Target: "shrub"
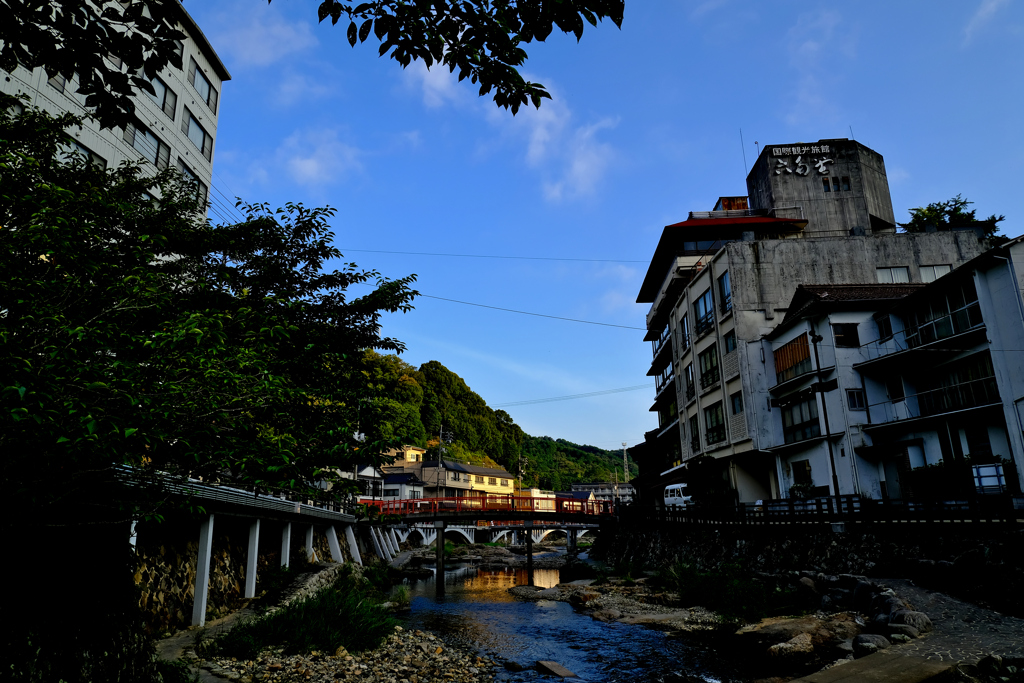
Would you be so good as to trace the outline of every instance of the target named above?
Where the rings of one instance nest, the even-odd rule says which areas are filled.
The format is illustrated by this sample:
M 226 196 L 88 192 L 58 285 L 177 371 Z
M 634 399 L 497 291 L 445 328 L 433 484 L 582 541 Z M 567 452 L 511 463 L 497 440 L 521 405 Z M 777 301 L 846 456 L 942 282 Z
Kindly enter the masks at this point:
M 340 645 L 353 652 L 377 648 L 393 630 L 397 622 L 381 609 L 381 599 L 371 587 L 347 573 L 338 577 L 333 584 L 272 614 L 240 624 L 214 642 L 215 649 L 225 656 L 252 659 L 262 650 L 269 647 L 284 647 L 287 654 L 306 653 L 315 650 L 332 652 Z
M 678 593 L 680 602 L 687 606 L 699 605 L 716 612 L 728 620 L 758 621 L 766 616 L 783 614 L 792 610 L 796 604 L 796 590 L 790 587 L 784 587 L 747 575 L 739 565 L 731 564 L 722 565 L 716 572 L 703 572 L 689 565 L 678 563 L 664 570 L 658 577 L 662 584 Z

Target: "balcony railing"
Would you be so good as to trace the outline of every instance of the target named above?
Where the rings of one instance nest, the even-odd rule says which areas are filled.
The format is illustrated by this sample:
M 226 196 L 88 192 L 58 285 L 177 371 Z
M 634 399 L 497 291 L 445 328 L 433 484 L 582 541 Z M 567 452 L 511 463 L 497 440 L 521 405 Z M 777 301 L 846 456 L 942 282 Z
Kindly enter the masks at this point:
M 905 333 L 906 343 L 909 348 L 913 348 L 968 331 L 983 324 L 979 302 L 976 301 L 950 314 L 908 329 Z
M 726 441 L 725 424 L 712 427 L 708 427 L 706 431 L 706 441 L 709 446 Z
M 674 373 L 670 373 L 666 376 L 659 376 L 656 380 L 656 395 L 660 395 L 667 385 L 671 384 L 674 380 Z
M 690 443 L 691 454 L 698 453 L 701 451 L 700 442 L 699 437 L 695 436 L 691 438 Z
M 706 314 L 694 320 L 694 328 L 696 336 L 700 336 L 709 331 L 713 328 L 715 320 L 714 315 L 714 310 L 706 312 Z
M 908 395 L 903 399 L 890 400 L 869 405 L 871 411 L 879 410 L 884 413 L 884 418 L 878 421 L 890 422 L 931 416 L 999 403 L 1000 399 L 995 376 L 980 379 Z M 877 413 L 872 412 L 872 422 Z
M 719 382 L 720 376 L 720 369 L 716 366 L 702 373 L 701 372 L 700 380 L 701 388 L 706 389 Z
M 731 293 L 727 293 L 720 296 L 720 313 L 724 314 L 730 311 L 732 307 Z
M 686 397 L 686 401 L 688 402 L 694 399 L 696 395 L 696 391 L 694 383 L 689 383 L 686 387 L 685 393 Z

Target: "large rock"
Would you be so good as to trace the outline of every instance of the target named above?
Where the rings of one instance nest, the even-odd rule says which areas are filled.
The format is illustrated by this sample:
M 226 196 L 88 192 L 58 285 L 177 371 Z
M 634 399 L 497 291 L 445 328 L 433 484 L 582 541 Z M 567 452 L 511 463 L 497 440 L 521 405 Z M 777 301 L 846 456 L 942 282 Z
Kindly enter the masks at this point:
M 902 635 L 911 638 L 917 638 L 921 636 L 919 630 L 912 626 L 905 624 L 899 624 L 891 623 L 887 625 L 886 629 L 890 635 Z
M 894 613 L 891 619 L 891 624 L 904 624 L 912 627 L 916 629 L 921 633 L 926 633 L 933 630 L 933 626 L 929 617 L 925 614 L 921 612 L 906 610 L 901 610 Z
M 887 649 L 891 644 L 889 640 L 883 636 L 876 634 L 863 634 L 856 636 L 853 640 L 853 647 L 855 655 L 859 657 L 868 655 L 883 649 Z
M 556 662 L 552 661 L 541 660 L 537 662 L 537 669 L 540 673 L 557 676 L 563 678 L 572 678 L 577 676 L 572 672 Z
M 622 614 L 619 610 L 611 609 L 604 609 L 602 610 L 597 610 L 589 615 L 594 619 L 603 622 L 609 622 L 617 620 L 621 618 Z
M 601 594 L 593 591 L 582 591 L 571 596 L 569 602 L 574 606 L 578 607 L 586 605 L 588 603 L 601 597 Z
M 768 650 L 769 656 L 778 658 L 806 654 L 810 653 L 814 651 L 814 641 L 810 633 L 801 633 L 794 637 L 788 641 L 771 646 Z

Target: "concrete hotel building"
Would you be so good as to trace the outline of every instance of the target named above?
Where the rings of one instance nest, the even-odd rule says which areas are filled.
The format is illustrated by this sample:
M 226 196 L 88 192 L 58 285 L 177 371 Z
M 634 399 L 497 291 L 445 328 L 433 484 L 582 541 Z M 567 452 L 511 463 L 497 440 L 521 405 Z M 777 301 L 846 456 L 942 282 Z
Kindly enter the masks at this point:
M 85 155 L 100 167 L 115 167 L 125 160 L 148 162 L 156 170 L 173 167 L 195 181 L 202 198 L 207 199 L 211 180 L 221 87 L 231 76 L 202 31 L 179 3 L 175 3 L 180 11 L 177 28 L 187 36 L 179 45 L 183 68 L 167 67 L 153 82 L 156 95 L 140 92 L 133 97 L 136 121 L 126 129 L 100 129 L 95 121 L 85 121 L 80 129 L 69 131 L 74 139 L 74 150 Z M 13 73 L 4 73 L 0 91 L 14 95 L 22 93 L 28 96 L 32 105 L 54 114 L 69 112 L 84 115 L 88 113 L 82 96 L 77 93 L 77 78 L 67 81 L 60 75 L 48 79 L 43 69 L 28 70 L 18 66 Z
M 747 179 L 748 197 L 722 197 L 711 212 L 692 212 L 686 221 L 665 227 L 636 300 L 649 305 L 646 341 L 652 342 L 653 358 L 648 375 L 655 377 L 656 395 L 651 410 L 658 414 L 659 426 L 633 454 L 642 464 L 646 486 L 656 489 L 685 479 L 684 463 L 699 455 L 714 457 L 738 502 L 785 497 L 793 475 L 784 469 L 785 452 L 792 449 L 784 433 L 819 418 L 821 392 L 799 400 L 779 400 L 771 334 L 785 317 L 798 285 L 893 284 L 929 282 L 979 256 L 988 246 L 973 229 L 908 234 L 897 232 L 882 155 L 847 138 L 764 147 Z M 834 327 L 819 344 L 835 347 Z M 802 348 L 791 355 L 794 363 L 805 362 Z

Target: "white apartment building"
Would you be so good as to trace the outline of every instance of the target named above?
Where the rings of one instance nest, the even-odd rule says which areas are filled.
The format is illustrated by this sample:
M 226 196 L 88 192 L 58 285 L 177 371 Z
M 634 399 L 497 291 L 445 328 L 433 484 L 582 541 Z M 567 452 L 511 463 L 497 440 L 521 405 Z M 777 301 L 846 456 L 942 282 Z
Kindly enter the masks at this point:
M 169 65 L 153 82 L 156 95 L 140 92 L 133 97 L 136 108 L 134 124 L 124 129 L 100 129 L 96 121 L 85 121 L 80 129 L 68 131 L 74 137 L 74 148 L 102 168 L 115 167 L 125 160 L 148 162 L 155 171 L 173 167 L 196 182 L 201 199 L 207 199 L 210 188 L 222 84 L 232 77 L 199 27 L 178 2 L 180 12 L 177 28 L 187 36 L 178 46 L 184 68 L 178 69 Z M 77 93 L 76 78 L 68 81 L 60 75 L 48 79 L 43 69 L 28 70 L 20 66 L 12 73 L 3 72 L 0 91 L 11 95 L 26 94 L 31 104 L 56 115 L 68 112 L 84 115 L 89 113 L 84 104 L 84 97 Z

